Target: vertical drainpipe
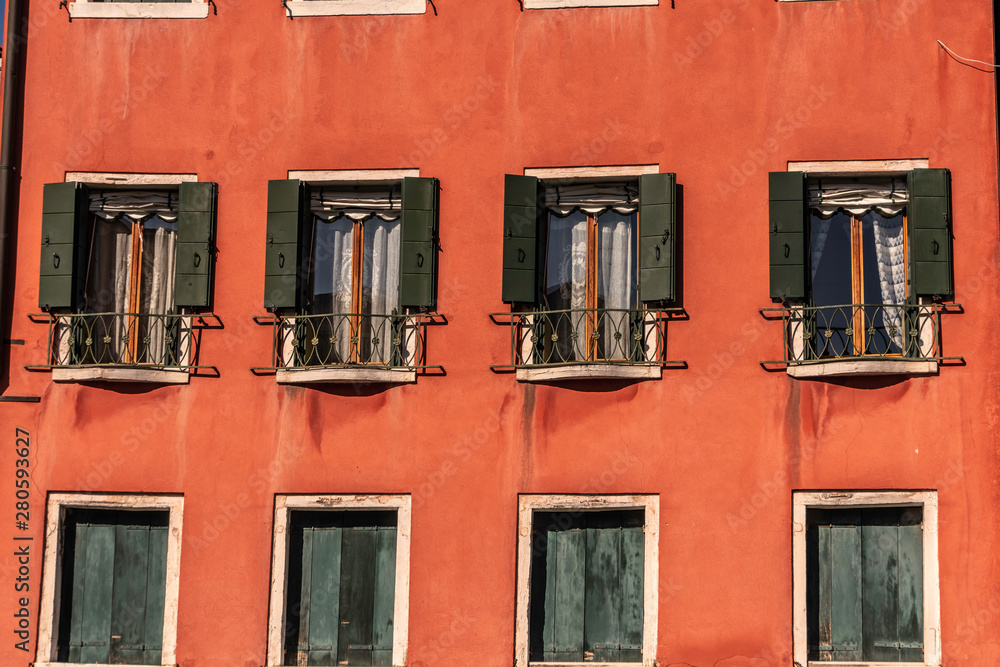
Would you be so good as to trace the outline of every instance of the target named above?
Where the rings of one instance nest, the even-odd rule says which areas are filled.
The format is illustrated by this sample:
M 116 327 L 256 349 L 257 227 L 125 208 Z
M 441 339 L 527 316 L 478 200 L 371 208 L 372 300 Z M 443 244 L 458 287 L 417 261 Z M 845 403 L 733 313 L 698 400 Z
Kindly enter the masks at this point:
M 8 299 L 7 262 L 8 242 L 11 226 L 11 193 L 15 176 L 14 155 L 14 130 L 17 124 L 19 109 L 17 105 L 20 80 L 19 73 L 25 41 L 19 39 L 18 31 L 22 23 L 22 0 L 8 0 L 7 9 L 5 46 L 3 52 L 3 81 L 2 122 L 0 126 L 0 332 L 6 332 L 5 324 L 11 304 Z M 4 363 L 8 349 L 0 353 L 0 379 L 6 374 Z

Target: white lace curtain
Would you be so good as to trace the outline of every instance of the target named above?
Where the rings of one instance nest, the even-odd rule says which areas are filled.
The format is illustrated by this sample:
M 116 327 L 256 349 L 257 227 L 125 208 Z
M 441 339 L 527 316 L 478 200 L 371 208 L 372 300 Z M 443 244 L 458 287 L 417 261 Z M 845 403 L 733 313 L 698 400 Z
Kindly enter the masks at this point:
M 629 215 L 638 211 L 638 188 L 633 184 L 572 184 L 568 185 L 547 185 L 544 190 L 544 206 L 557 216 L 565 217 L 574 211 L 582 211 L 586 213 L 595 214 L 611 209 L 623 215 Z
M 123 217 L 136 222 L 141 222 L 155 215 L 165 222 L 177 222 L 178 194 L 176 190 L 127 191 L 95 191 L 90 193 L 90 212 L 101 218 L 108 219 Z
M 849 179 L 817 179 L 809 183 L 808 204 L 810 209 L 816 211 L 821 218 L 828 219 L 832 217 L 840 210 L 856 215 L 862 215 L 868 211 L 873 210 L 888 218 L 901 214 L 908 202 L 908 196 L 905 177 L 898 177 L 885 181 L 859 182 Z
M 384 221 L 398 220 L 400 216 L 401 200 L 398 186 L 369 187 L 349 189 L 344 186 L 311 186 L 310 191 L 310 209 L 314 215 L 325 221 L 332 221 L 342 217 L 357 221 L 361 221 L 376 217 Z

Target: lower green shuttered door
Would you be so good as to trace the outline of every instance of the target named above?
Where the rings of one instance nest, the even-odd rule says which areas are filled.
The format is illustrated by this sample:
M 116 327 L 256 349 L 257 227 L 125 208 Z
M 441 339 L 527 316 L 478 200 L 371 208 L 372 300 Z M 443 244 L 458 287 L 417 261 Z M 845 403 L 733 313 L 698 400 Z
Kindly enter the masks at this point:
M 288 587 L 285 665 L 392 665 L 396 545 L 396 512 L 359 511 L 355 512 L 294 512 L 292 516 L 291 554 Z
M 627 510 L 604 512 L 536 512 L 532 555 L 530 605 L 530 661 L 559 662 L 642 662 L 642 650 L 644 551 L 643 510 Z
M 161 665 L 167 546 L 167 515 L 148 512 L 89 512 L 77 518 L 68 531 L 72 536 L 72 562 L 64 571 L 72 577 L 63 584 L 63 601 L 69 605 L 61 613 L 60 636 L 69 638 L 67 645 L 60 641 L 60 660 L 78 663 Z
M 808 555 L 809 659 L 819 661 L 923 662 L 923 621 L 922 512 L 920 508 L 890 508 L 809 510 Z

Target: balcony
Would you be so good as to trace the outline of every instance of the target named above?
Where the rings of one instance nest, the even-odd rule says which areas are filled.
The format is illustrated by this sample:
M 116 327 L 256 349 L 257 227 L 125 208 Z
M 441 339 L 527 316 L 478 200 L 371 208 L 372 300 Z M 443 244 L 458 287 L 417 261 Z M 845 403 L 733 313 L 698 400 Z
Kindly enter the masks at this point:
M 31 319 L 48 323 L 47 350 L 47 364 L 26 366 L 30 370 L 51 370 L 55 381 L 94 381 L 145 382 L 170 384 L 187 383 L 193 370 L 215 368 L 195 365 L 200 329 L 212 328 L 206 320 L 214 319 L 214 315 L 115 313 L 87 313 L 83 314 L 32 314 Z
M 656 310 L 636 309 L 582 309 L 492 313 L 491 318 L 495 323 L 508 326 L 510 338 L 510 363 L 491 366 L 494 371 L 515 371 L 518 381 L 535 382 L 575 379 L 614 379 L 637 380 L 660 378 L 663 366 L 684 363 L 666 360 L 666 322 L 685 317 L 682 308 Z
M 937 373 L 940 363 L 964 364 L 962 357 L 942 356 L 940 314 L 962 312 L 960 304 L 925 304 L 851 304 L 831 306 L 800 306 L 761 309 L 761 314 L 768 320 L 782 320 L 784 359 L 761 362 L 763 367 L 784 366 L 790 376 L 804 378 L 861 375 L 924 375 Z
M 275 373 L 278 384 L 314 383 L 415 383 L 418 372 L 425 373 L 432 369 L 443 370 L 442 366 L 428 366 L 425 362 L 427 325 L 447 323 L 442 315 L 425 313 L 384 315 L 348 313 L 312 315 L 278 315 L 254 318 L 258 323 L 272 326 L 272 366 L 253 368 L 254 372 Z

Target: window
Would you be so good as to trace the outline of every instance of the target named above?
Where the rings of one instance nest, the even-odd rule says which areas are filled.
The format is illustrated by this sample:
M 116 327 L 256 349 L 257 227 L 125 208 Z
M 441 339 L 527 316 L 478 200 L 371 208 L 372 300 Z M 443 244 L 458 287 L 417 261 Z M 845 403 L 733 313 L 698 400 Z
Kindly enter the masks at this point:
M 676 191 L 674 174 L 662 174 L 655 168 L 622 168 L 620 175 L 574 176 L 574 170 L 556 170 L 552 177 L 507 175 L 505 186 L 503 300 L 514 305 L 512 342 L 515 367 L 549 366 L 659 364 L 664 351 L 660 313 L 675 300 Z
M 790 302 L 790 362 L 818 362 L 842 359 L 936 360 L 939 356 L 937 316 L 941 309 L 936 304 L 953 293 L 950 242 L 950 178 L 948 170 L 919 168 L 899 173 L 840 174 L 808 175 L 798 171 L 772 173 L 770 215 L 772 298 Z
M 183 309 L 194 310 L 210 305 L 216 190 L 215 183 L 177 182 L 172 176 L 161 180 L 175 180 L 173 185 L 149 185 L 139 188 L 101 183 L 66 182 L 44 186 L 39 306 L 58 318 L 59 326 L 52 355 L 55 366 L 177 368 L 191 364 L 190 338 L 184 335 Z
M 48 504 L 49 535 L 56 535 L 56 544 L 46 544 L 40 630 L 36 665 L 65 664 L 174 665 L 182 498 L 173 497 L 52 494 Z
M 406 14 L 425 14 L 427 0 L 288 0 L 285 5 L 289 17 L 312 16 L 349 15 Z
M 519 533 L 516 664 L 545 663 L 635 663 L 653 666 L 655 658 L 658 497 L 652 496 L 521 496 L 519 504 Z
M 796 622 L 795 658 L 800 664 L 851 663 L 878 665 L 893 663 L 940 665 L 937 577 L 937 513 L 935 492 L 849 492 L 795 493 L 794 507 L 796 528 L 794 534 Z
M 279 496 L 276 510 L 271 612 L 267 666 L 290 665 L 405 665 L 408 604 L 410 504 L 409 496 L 341 496 L 323 497 Z
M 380 180 L 330 181 L 296 179 L 270 182 L 269 191 L 267 262 L 265 282 L 265 307 L 276 314 L 277 337 L 276 370 L 334 367 L 412 369 L 422 365 L 422 325 L 435 304 L 437 232 L 437 180 L 405 176 Z
M 167 0 L 163 2 L 134 2 L 130 0 L 71 0 L 67 5 L 72 18 L 208 18 L 209 6 L 205 0 Z

